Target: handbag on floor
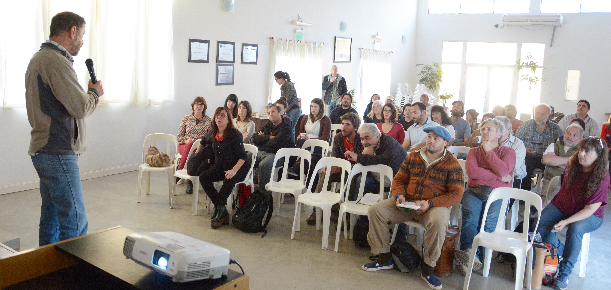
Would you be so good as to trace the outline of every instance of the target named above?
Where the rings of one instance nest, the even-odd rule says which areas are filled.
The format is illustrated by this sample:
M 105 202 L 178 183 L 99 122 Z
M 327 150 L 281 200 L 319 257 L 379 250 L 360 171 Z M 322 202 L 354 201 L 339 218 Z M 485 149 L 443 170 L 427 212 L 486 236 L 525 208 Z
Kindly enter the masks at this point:
M 397 240 L 391 245 L 390 250 L 395 267 L 396 270 L 406 273 L 412 271 L 420 266 L 422 259 L 420 255 L 416 249 L 404 239 L 400 239 L 402 240 Z
M 434 274 L 438 277 L 446 277 L 452 274 L 453 263 L 454 259 L 455 245 L 460 233 L 458 226 L 452 225 L 454 226 L 448 226 L 446 233 L 444 242 L 442 247 L 441 254 L 437 261 L 436 265 L 434 268 Z

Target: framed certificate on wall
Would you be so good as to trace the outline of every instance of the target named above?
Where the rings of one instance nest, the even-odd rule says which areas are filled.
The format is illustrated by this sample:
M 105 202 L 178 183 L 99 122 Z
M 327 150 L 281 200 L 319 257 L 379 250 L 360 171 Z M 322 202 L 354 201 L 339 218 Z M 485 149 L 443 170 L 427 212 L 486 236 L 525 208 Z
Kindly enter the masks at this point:
M 235 63 L 235 42 L 219 41 L 217 41 L 217 63 Z

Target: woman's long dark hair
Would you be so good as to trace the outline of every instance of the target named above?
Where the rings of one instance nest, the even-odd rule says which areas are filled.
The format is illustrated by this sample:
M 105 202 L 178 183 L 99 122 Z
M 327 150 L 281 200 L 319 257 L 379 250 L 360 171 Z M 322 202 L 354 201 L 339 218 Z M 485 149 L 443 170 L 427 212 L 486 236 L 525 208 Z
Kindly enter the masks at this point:
M 391 113 L 390 120 L 388 120 L 392 123 L 395 123 L 397 120 L 397 113 L 396 108 L 393 104 L 389 103 L 385 103 L 382 107 L 382 114 L 381 118 L 380 123 L 384 123 L 386 121 L 384 115 L 384 109 L 385 107 L 389 107 L 390 108 L 392 112 Z
M 274 73 L 274 77 L 278 79 L 284 79 L 289 82 L 291 81 L 289 74 L 287 72 L 277 71 L 278 72 Z
M 577 151 L 569 160 L 567 167 L 565 179 L 567 183 L 567 187 L 571 186 L 579 174 L 583 172 L 583 167 L 579 162 L 579 158 L 578 156 L 582 150 L 589 152 L 593 150 L 598 154 L 598 157 L 593 164 L 593 169 L 590 173 L 590 175 L 581 190 L 581 197 L 585 199 L 589 198 L 594 191 L 598 188 L 603 181 L 609 169 L 607 144 L 603 139 L 596 137 L 589 137 L 583 139 L 579 142 Z
M 244 106 L 247 110 L 247 113 L 245 119 L 242 120 L 238 113 L 236 115 L 237 121 L 239 121 L 243 122 L 251 120 L 252 110 L 252 108 L 249 102 L 247 101 L 241 101 L 236 107 L 236 108 L 240 106 L 240 105 Z
M 229 94 L 225 101 L 224 107 L 228 109 L 227 104 L 228 101 L 233 101 L 235 104 L 234 108 L 230 111 L 231 115 L 230 119 L 233 118 L 235 118 L 237 116 L 238 100 L 237 95 L 233 94 Z
M 438 112 L 441 114 L 442 124 L 439 124 L 443 126 L 448 125 L 452 125 L 452 121 L 450 117 L 449 117 L 447 113 L 442 106 L 436 105 L 431 107 L 431 115 Z
M 311 122 L 315 122 L 323 117 L 325 113 L 325 105 L 323 100 L 319 98 L 315 98 L 310 102 L 317 104 L 319 107 L 319 111 L 317 115 L 313 115 L 311 112 L 309 115 Z
M 228 122 L 227 126 L 225 130 L 225 133 L 229 130 L 234 128 L 233 123 L 230 117 L 231 117 L 226 108 L 224 107 L 218 107 L 215 111 L 213 118 L 212 116 L 211 133 L 211 137 L 213 137 L 217 135 L 219 129 L 215 121 L 218 114 L 219 115 L 224 110 L 228 117 Z

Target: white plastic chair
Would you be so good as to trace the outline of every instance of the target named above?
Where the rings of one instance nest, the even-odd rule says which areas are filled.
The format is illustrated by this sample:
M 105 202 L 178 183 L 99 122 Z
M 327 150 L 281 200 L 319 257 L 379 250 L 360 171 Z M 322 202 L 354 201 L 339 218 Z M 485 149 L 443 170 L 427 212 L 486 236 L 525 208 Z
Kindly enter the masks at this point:
M 331 139 L 333 139 L 333 138 L 336 134 L 337 130 L 341 130 L 342 128 L 342 124 L 331 124 Z
M 342 224 L 344 224 L 344 239 L 353 239 L 353 232 L 358 214 L 359 215 L 366 215 L 370 205 L 366 205 L 357 203 L 364 194 L 364 190 L 366 178 L 368 172 L 374 172 L 380 174 L 379 201 L 387 197 L 384 191 L 384 180 L 387 179 L 392 182 L 393 178 L 393 171 L 389 166 L 381 164 L 376 165 L 364 166 L 360 164 L 356 164 L 350 172 L 344 193 L 340 199 L 341 204 L 339 211 L 339 221 L 337 227 L 335 245 L 335 252 L 338 252 L 338 248 Z M 355 201 L 349 201 L 348 198 L 351 193 L 349 189 L 353 179 L 359 173 L 361 174 L 361 178 L 357 198 Z M 350 215 L 350 225 L 349 236 L 347 227 L 346 216 L 348 212 Z
M 470 147 L 462 146 L 450 146 L 447 148 L 449 152 L 451 152 L 457 159 L 459 154 L 468 154 L 469 150 L 471 149 Z
M 240 184 L 244 184 L 254 189 L 254 165 L 256 161 L 256 157 L 258 153 L 258 148 L 254 145 L 248 144 L 244 144 L 245 151 L 252 153 L 251 162 L 250 168 L 244 180 L 240 182 L 236 183 L 230 195 L 228 196 L 226 206 L 227 211 L 230 213 L 229 221 L 231 224 L 232 215 L 232 211 L 234 199 L 237 197 L 237 192 Z M 215 182 L 215 186 L 218 190 L 222 185 L 222 181 L 218 181 L 220 182 Z
M 323 189 L 320 193 L 315 193 L 316 189 L 315 178 L 311 178 L 307 192 L 296 197 L 295 213 L 292 230 L 291 239 L 294 239 L 295 232 L 300 230 L 300 204 L 316 207 L 317 220 L 316 221 L 316 230 L 320 229 L 321 216 L 322 216 L 323 228 L 322 249 L 328 249 L 328 244 L 329 230 L 330 224 L 331 206 L 339 202 L 344 193 L 345 187 L 345 175 L 347 175 L 351 168 L 350 162 L 346 160 L 332 157 L 323 157 L 317 164 L 313 174 L 318 174 L 319 171 L 326 167 L 325 180 L 324 178 Z M 328 186 L 329 177 L 333 166 L 340 167 L 341 180 L 340 185 L 340 193 L 325 190 Z
M 306 148 L 310 148 L 309 150 L 311 154 L 313 154 L 316 147 L 321 147 L 322 152 L 322 156 L 326 156 L 330 146 L 329 143 L 323 140 L 315 139 L 309 139 L 304 142 L 304 143 L 301 148 L 307 150 Z
M 142 163 L 139 167 L 138 182 L 138 203 L 140 203 L 142 187 L 142 176 L 145 171 L 146 173 L 146 194 L 150 195 L 150 172 L 167 172 L 168 184 L 169 204 L 172 209 L 172 198 L 175 188 L 174 174 L 175 168 L 174 164 L 176 160 L 178 142 L 176 136 L 170 134 L 154 133 L 146 136 L 143 144 L 142 159 Z M 165 142 L 167 146 L 165 152 L 170 158 L 174 157 L 171 164 L 165 167 L 153 167 L 146 164 L 145 159 L 147 149 L 147 145 L 151 144 L 156 147 L 157 147 L 157 142 Z M 163 148 L 158 148 L 161 152 Z
M 200 187 L 199 176 L 192 176 L 187 173 L 187 163 L 185 163 L 185 168 L 181 169 L 176 169 L 174 176 L 183 179 L 187 180 L 191 180 L 193 184 L 193 194 L 192 215 L 197 215 L 199 189 Z M 188 154 L 187 159 L 191 156 L 200 144 L 201 139 L 197 139 L 193 144 Z M 185 157 L 180 157 L 183 158 Z
M 514 255 L 516 259 L 516 276 L 515 289 L 519 290 L 523 288 L 523 284 L 525 265 L 532 265 L 532 255 L 533 257 L 532 243 L 528 237 L 529 221 L 531 206 L 536 207 L 537 223 L 533 229 L 536 233 L 541 211 L 541 197 L 532 192 L 524 190 L 512 188 L 497 188 L 492 191 L 489 197 L 484 211 L 479 233 L 475 236 L 470 253 L 469 264 L 469 270 L 465 277 L 463 289 L 468 289 L 472 272 L 476 249 L 481 246 L 486 248 L 484 261 L 483 276 L 488 277 L 493 250 L 506 253 L 510 253 Z M 519 233 L 504 229 L 507 206 L 511 198 L 515 199 L 514 203 L 523 200 L 525 204 L 523 232 Z M 491 203 L 499 199 L 503 200 L 502 201 L 495 231 L 490 233 L 484 231 L 484 227 L 489 208 Z M 532 267 L 528 266 L 526 269 L 528 289 L 531 289 Z
M 309 172 L 309 168 L 305 168 L 305 163 L 311 164 L 311 155 L 309 151 L 297 148 L 280 148 L 276 154 L 273 162 L 272 175 L 269 183 L 265 187 L 265 189 L 273 193 L 274 199 L 277 203 L 276 209 L 276 217 L 279 213 L 279 209 L 281 202 L 281 194 L 289 193 L 295 195 L 295 203 L 297 200 L 298 195 L 302 194 L 306 187 L 307 173 Z M 301 159 L 300 166 L 300 173 L 299 180 L 288 179 L 289 158 L 293 156 L 297 157 Z M 283 173 L 280 180 L 278 182 L 278 170 L 276 170 L 277 162 L 282 158 L 284 158 L 283 169 L 284 167 Z

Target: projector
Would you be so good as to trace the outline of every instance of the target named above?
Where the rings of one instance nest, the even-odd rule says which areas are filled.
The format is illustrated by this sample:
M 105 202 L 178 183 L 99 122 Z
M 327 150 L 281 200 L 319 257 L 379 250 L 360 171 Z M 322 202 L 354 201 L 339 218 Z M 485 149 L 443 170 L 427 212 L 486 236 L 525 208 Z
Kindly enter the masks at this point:
M 186 282 L 207 279 L 216 279 L 227 275 L 230 258 L 230 251 L 226 249 L 191 237 L 186 235 L 174 232 L 151 232 L 147 233 L 135 233 L 126 237 L 123 249 L 123 253 L 127 258 L 131 259 L 140 264 L 172 278 L 173 282 Z

